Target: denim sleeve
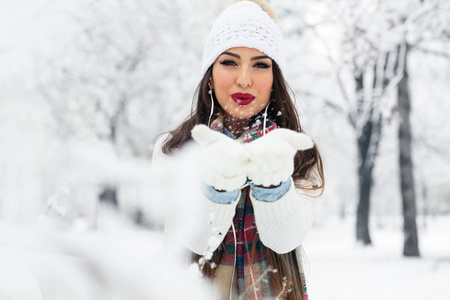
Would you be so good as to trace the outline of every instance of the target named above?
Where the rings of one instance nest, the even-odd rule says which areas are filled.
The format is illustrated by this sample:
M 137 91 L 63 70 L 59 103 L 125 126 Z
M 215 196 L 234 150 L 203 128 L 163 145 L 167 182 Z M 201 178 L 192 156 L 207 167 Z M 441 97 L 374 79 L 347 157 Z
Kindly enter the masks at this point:
M 279 186 L 272 188 L 259 187 L 254 185 L 253 183 L 250 183 L 251 188 L 253 197 L 260 201 L 267 202 L 273 202 L 279 199 L 285 195 L 288 191 L 290 189 L 291 183 L 291 179 L 287 179 L 289 180 L 282 182 Z
M 226 191 L 222 192 L 218 191 L 211 186 L 208 185 L 203 182 L 201 184 L 201 191 L 205 197 L 206 197 L 213 202 L 220 204 L 230 204 L 232 201 L 237 199 L 239 195 L 239 189 L 238 189 L 231 191 Z

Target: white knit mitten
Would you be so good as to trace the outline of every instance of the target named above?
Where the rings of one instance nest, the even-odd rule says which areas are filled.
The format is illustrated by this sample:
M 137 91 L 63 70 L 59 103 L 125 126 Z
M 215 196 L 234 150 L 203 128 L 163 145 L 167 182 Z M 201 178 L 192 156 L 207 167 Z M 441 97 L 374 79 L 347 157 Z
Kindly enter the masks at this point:
M 219 132 L 212 130 L 204 125 L 196 125 L 191 131 L 193 139 L 201 146 L 202 152 L 202 157 L 201 176 L 205 183 L 219 190 L 231 191 L 242 187 L 247 182 L 247 174 L 246 169 L 249 157 L 249 152 L 242 144 L 234 140 Z
M 250 160 L 248 166 L 248 177 L 254 184 L 266 187 L 275 186 L 290 178 L 294 169 L 294 162 L 293 158 L 298 150 L 305 150 L 313 147 L 313 142 L 310 137 L 302 133 L 287 129 L 275 129 L 264 136 L 252 142 L 244 145 L 249 149 L 250 155 Z

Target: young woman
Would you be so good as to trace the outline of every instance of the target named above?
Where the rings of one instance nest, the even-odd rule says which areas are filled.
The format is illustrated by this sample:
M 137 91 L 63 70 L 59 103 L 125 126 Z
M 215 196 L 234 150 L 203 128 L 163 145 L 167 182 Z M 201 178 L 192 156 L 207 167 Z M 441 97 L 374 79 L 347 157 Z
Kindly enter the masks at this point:
M 273 19 L 274 14 L 265 1 L 235 1 L 218 18 L 212 28 L 205 47 L 202 70 L 204 75 L 197 89 L 192 113 L 179 127 L 158 140 L 154 149 L 154 161 L 161 161 L 193 139 L 202 148 L 201 189 L 201 202 L 205 209 L 189 221 L 198 223 L 197 229 L 189 235 L 182 244 L 199 258 L 209 252 L 214 252 L 210 261 L 202 266 L 202 272 L 213 280 L 216 299 L 269 299 L 277 297 L 281 299 L 308 299 L 304 276 L 301 244 L 311 226 L 316 202 L 323 189 L 324 183 L 322 161 L 318 150 L 310 138 L 303 133 L 294 104 L 283 75 L 286 68 L 282 36 L 280 30 Z M 211 242 L 211 228 L 216 228 L 217 243 Z M 208 224 L 208 214 L 213 211 L 214 219 Z

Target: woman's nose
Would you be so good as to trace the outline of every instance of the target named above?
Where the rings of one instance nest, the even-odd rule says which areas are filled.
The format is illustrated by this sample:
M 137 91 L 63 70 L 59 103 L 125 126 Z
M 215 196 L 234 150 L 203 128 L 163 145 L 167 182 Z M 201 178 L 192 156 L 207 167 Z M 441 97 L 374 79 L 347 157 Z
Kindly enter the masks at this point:
M 243 88 L 246 88 L 251 86 L 252 84 L 252 80 L 250 72 L 251 71 L 246 68 L 242 68 L 242 69 L 239 73 L 236 83 L 239 86 Z

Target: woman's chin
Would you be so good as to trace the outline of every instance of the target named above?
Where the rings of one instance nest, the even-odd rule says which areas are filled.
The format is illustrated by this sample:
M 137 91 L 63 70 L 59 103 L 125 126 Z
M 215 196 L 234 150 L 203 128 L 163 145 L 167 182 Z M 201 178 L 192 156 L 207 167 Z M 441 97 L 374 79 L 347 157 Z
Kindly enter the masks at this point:
M 238 109 L 230 111 L 227 111 L 227 115 L 235 119 L 241 119 L 241 120 L 245 119 L 249 119 L 253 117 L 258 114 L 258 111 L 256 111 L 253 109 L 242 108 L 238 108 Z
M 257 114 L 230 114 L 231 117 L 235 119 L 242 120 L 246 120 L 251 118 L 255 116 Z

